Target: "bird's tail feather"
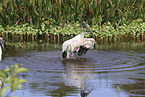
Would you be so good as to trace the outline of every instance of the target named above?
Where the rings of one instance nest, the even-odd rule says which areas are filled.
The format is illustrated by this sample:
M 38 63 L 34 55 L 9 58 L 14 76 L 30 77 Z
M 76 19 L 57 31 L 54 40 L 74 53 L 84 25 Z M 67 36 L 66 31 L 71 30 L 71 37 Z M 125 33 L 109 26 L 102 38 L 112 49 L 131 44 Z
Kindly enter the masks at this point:
M 84 47 L 85 46 L 80 46 L 78 53 L 79 57 L 80 56 L 84 54 L 88 51 L 88 48 Z
M 66 58 L 67 54 L 67 52 L 65 50 L 62 54 L 62 58 Z

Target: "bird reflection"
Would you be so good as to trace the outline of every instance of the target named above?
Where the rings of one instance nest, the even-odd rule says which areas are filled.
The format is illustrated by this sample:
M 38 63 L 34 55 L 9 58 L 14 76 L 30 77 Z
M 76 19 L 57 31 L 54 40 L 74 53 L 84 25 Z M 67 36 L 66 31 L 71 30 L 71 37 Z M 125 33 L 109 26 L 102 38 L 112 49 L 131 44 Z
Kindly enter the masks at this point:
M 89 60 L 82 58 L 80 59 L 67 59 L 62 61 L 63 64 L 66 70 L 66 75 L 64 75 L 65 83 L 67 83 L 67 85 L 72 86 L 74 86 L 81 89 L 81 97 L 88 97 L 86 96 L 90 94 L 89 93 L 93 90 L 93 86 L 91 82 L 92 81 L 94 77 L 93 78 L 94 74 L 94 70 L 92 69 L 90 68 L 92 68 L 92 64 Z

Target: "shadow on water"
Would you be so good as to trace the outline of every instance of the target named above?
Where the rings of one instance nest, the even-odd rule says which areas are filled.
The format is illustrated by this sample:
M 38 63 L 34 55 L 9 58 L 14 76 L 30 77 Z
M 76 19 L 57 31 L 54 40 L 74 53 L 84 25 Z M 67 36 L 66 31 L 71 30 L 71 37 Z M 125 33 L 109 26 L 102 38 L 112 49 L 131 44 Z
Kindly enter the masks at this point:
M 145 65 L 145 43 L 125 43 L 119 44 L 101 45 L 97 45 L 95 50 L 90 50 L 84 55 L 76 59 L 72 59 L 62 60 L 61 57 L 61 44 L 42 43 L 38 43 L 34 42 L 35 43 L 6 43 L 6 50 L 4 53 L 2 62 L 0 64 L 1 65 L 0 69 L 5 68 L 6 65 L 17 64 L 22 63 L 24 67 L 29 69 L 31 72 L 23 73 L 19 76 L 27 79 L 27 83 L 23 85 L 21 90 L 17 90 L 17 92 L 11 95 L 16 95 L 19 97 L 44 97 L 53 96 L 62 97 L 66 96 L 77 97 L 105 97 L 109 95 L 112 97 L 122 97 L 145 96 Z M 119 87 L 119 89 L 116 88 Z

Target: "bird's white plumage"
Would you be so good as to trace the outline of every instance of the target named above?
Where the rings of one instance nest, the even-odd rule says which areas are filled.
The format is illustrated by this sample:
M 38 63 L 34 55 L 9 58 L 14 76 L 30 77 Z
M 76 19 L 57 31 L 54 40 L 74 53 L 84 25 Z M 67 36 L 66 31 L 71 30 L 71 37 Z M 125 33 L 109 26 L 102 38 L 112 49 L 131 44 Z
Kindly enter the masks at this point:
M 2 84 L 1 79 L 0 81 L 0 88 L 1 90 Z
M 67 53 L 67 57 L 65 58 L 69 58 L 73 57 L 73 53 L 78 49 L 83 42 L 84 38 L 84 33 L 80 33 L 82 34 L 79 34 L 73 38 L 68 40 L 63 43 L 62 48 L 62 52 L 66 51 Z
M 81 43 L 79 50 L 78 48 L 78 52 L 77 50 L 79 56 L 85 54 L 88 50 L 93 48 L 95 45 L 96 41 L 92 38 L 84 38 L 84 40 L 82 44 Z
M 92 32 L 88 25 L 88 24 L 83 21 L 81 24 L 81 33 L 76 36 L 75 37 L 64 42 L 62 46 L 62 57 L 65 58 L 70 58 L 74 57 L 74 54 L 76 51 L 77 53 L 81 45 L 83 45 L 84 40 L 84 36 L 85 32 L 84 31 L 84 27 L 85 27 L 90 31 Z
M 2 49 L 0 45 L 0 62 L 2 58 Z
M 91 38 L 84 38 L 83 43 L 80 45 L 83 46 L 87 48 L 92 49 L 94 46 L 96 42 L 95 39 Z
M 0 36 L 0 62 L 2 58 L 2 50 L 4 50 L 4 45 L 3 40 Z

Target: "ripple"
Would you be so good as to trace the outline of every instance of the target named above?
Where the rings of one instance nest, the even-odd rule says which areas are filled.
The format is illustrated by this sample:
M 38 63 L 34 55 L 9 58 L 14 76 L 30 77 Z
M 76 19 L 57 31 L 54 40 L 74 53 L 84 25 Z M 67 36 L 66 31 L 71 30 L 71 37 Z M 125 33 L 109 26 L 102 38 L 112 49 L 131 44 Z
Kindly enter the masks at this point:
M 145 96 L 145 89 L 137 89 L 135 90 L 131 90 L 130 93 L 131 96 L 140 97 L 141 97 Z
M 104 50 L 106 51 L 89 50 L 85 55 L 81 56 L 80 56 L 76 59 L 64 60 L 60 60 L 61 56 L 61 51 L 43 50 L 34 52 L 30 51 L 24 54 L 19 52 L 13 56 L 9 57 L 5 57 L 1 64 L 0 64 L 3 68 L 5 65 L 3 64 L 17 64 L 22 63 L 24 67 L 29 69 L 31 71 L 25 74 L 28 81 L 25 85 L 26 87 L 30 92 L 33 91 L 33 94 L 37 93 L 41 94 L 54 95 L 50 93 L 52 92 L 57 93 L 57 91 L 63 91 L 67 93 L 70 91 L 62 90 L 71 88 L 70 92 L 72 93 L 73 95 L 74 91 L 72 90 L 76 90 L 80 89 L 79 85 L 83 84 L 81 83 L 85 83 L 84 85 L 88 90 L 93 88 L 98 90 L 93 90 L 96 92 L 103 87 L 105 88 L 107 87 L 112 89 L 113 84 L 114 85 L 121 86 L 123 87 L 120 87 L 121 92 L 124 91 L 129 92 L 131 96 L 145 96 L 144 88 L 145 70 L 145 56 L 144 51 L 130 51 L 130 48 L 128 51 L 123 50 L 119 50 L 117 49 L 116 51 Z M 111 92 L 111 94 L 113 93 L 115 92 Z M 103 92 L 101 93 L 104 93 L 104 89 Z M 110 95 L 113 97 L 115 96 Z M 38 92 L 41 91 L 41 93 Z
M 127 52 L 117 52 L 113 51 L 113 52 L 108 51 L 110 52 L 102 51 L 97 51 L 97 52 L 95 51 L 96 54 L 93 54 L 93 53 L 87 56 L 93 61 L 95 62 L 92 62 L 96 64 L 94 66 L 95 72 L 117 72 L 122 71 L 120 72 L 125 71 L 135 71 L 136 69 L 140 69 L 145 67 L 145 63 L 143 62 L 145 62 L 143 58 L 143 54 L 139 55 L 141 54 L 138 55 L 138 54 L 127 53 L 129 52 L 125 53 Z M 96 56 L 97 54 L 97 58 Z

